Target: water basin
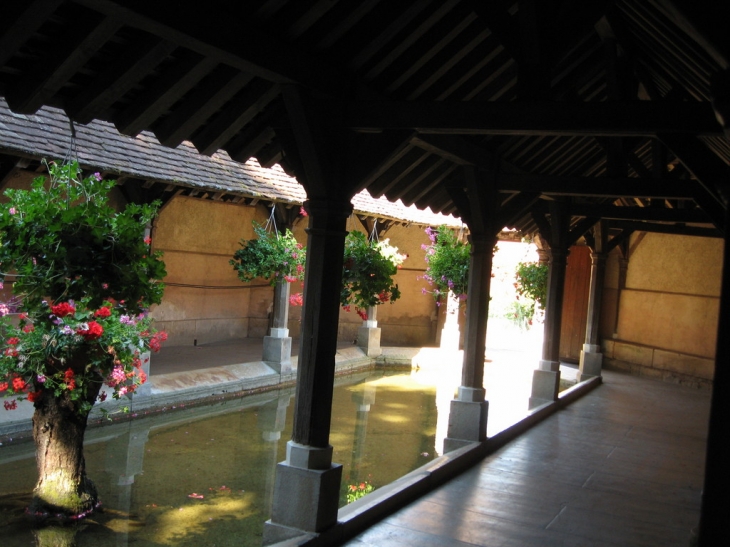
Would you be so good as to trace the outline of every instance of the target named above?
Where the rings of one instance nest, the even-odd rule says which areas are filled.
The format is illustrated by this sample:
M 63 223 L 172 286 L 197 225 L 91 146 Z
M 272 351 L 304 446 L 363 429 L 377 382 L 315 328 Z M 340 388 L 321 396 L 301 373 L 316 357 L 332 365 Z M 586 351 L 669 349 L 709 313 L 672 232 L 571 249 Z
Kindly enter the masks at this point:
M 23 514 L 37 476 L 32 442 L 7 443 L 0 448 L 0 523 L 3 547 L 35 545 L 122 546 L 260 546 L 264 522 L 268 519 L 276 464 L 285 458 L 286 441 L 291 437 L 294 389 L 260 394 L 204 407 L 184 409 L 88 430 L 85 450 L 88 474 L 98 486 L 104 509 L 73 528 L 33 530 Z M 345 505 L 348 488 L 367 482 L 378 488 L 437 457 L 437 426 L 436 387 L 411 374 L 376 371 L 337 379 L 334 394 L 331 441 L 334 448 L 334 461 L 343 465 L 340 505 Z

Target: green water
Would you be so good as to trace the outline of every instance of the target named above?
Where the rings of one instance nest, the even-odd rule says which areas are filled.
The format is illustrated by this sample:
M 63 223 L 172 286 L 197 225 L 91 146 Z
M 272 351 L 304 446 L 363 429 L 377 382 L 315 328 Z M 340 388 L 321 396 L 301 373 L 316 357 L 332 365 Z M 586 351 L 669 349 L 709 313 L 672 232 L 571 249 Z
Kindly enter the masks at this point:
M 75 527 L 58 530 L 33 530 L 23 514 L 37 476 L 32 443 L 5 443 L 0 449 L 0 544 L 4 547 L 37 545 L 120 546 L 260 546 L 264 522 L 268 519 L 276 464 L 285 458 L 286 443 L 291 435 L 294 391 L 290 390 L 261 394 L 215 405 L 166 412 L 150 417 L 88 430 L 85 451 L 88 474 L 98 487 L 104 508 Z M 436 387 L 423 386 L 409 375 L 376 373 L 338 379 L 334 394 L 331 442 L 334 448 L 333 461 L 344 465 L 340 504 L 345 505 L 347 486 L 367 480 L 377 489 L 435 458 L 436 412 Z

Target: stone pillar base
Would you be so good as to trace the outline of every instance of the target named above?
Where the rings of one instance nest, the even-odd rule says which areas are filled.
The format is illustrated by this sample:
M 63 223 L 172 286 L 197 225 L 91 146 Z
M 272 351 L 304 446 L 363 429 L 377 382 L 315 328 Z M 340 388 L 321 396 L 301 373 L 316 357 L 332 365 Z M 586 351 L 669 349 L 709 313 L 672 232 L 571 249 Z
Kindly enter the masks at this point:
M 382 350 L 380 345 L 381 333 L 381 329 L 376 327 L 361 326 L 358 331 L 357 344 L 365 353 L 368 357 L 376 357 L 382 354 Z
M 536 370 L 533 373 L 532 391 L 529 401 L 529 408 L 531 409 L 549 402 L 556 401 L 558 397 L 560 378 L 560 371 Z
M 148 350 L 147 352 L 142 353 L 139 357 L 142 363 L 141 369 L 147 376 L 147 381 L 143 384 L 138 387 L 132 394 L 132 398 L 137 397 L 142 397 L 151 395 L 150 368 L 151 358 L 151 354 Z
M 444 441 L 444 453 L 448 452 L 465 445 L 474 442 L 481 442 L 486 440 L 486 431 L 488 415 L 488 401 L 475 402 L 456 400 L 451 400 L 447 436 Z
M 601 376 L 603 354 L 599 351 L 601 346 L 584 345 L 584 349 L 580 353 L 579 371 L 577 375 L 577 379 L 579 382 L 595 376 Z
M 292 372 L 291 361 L 292 337 L 281 337 L 265 336 L 263 339 L 263 353 L 262 360 L 274 369 L 281 374 L 289 374 Z
M 332 464 L 325 470 L 299 468 L 284 462 L 277 464 L 271 519 L 266 524 L 264 532 L 264 545 L 269 545 L 285 539 L 282 534 L 318 533 L 336 524 L 338 510 L 342 468 L 341 464 Z

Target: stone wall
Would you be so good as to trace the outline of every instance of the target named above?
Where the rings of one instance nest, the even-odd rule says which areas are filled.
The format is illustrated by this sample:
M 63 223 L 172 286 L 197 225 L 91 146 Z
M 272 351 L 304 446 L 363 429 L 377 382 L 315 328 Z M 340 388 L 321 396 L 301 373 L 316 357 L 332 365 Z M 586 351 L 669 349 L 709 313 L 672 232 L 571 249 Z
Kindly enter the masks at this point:
M 609 256 L 601 327 L 605 364 L 641 374 L 693 385 L 708 385 L 712 378 L 714 363 L 722 262 L 722 241 L 718 239 L 648 233 L 639 233 L 632 235 L 624 287 L 619 289 L 620 255 L 616 250 Z

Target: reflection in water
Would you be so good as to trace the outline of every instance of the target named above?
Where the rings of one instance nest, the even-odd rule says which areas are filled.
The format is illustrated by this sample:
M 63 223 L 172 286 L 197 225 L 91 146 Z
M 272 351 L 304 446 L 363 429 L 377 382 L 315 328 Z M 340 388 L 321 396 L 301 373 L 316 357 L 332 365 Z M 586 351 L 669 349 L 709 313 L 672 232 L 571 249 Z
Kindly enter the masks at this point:
M 0 513 L 1 547 L 35 546 L 189 546 L 212 545 L 260 546 L 263 524 L 269 516 L 276 464 L 285 458 L 285 442 L 292 434 L 292 390 L 261 394 L 206 407 L 191 408 L 88 430 L 85 451 L 88 473 L 96 483 L 103 501 L 103 510 L 74 527 L 52 526 L 32 531 L 22 512 L 29 500 L 36 474 L 32 443 L 8 443 L 0 447 Z M 344 464 L 341 504 L 345 503 L 346 484 L 367 479 L 378 489 L 433 458 L 436 416 L 434 385 L 422 385 L 407 374 L 392 375 L 381 372 L 338 378 L 334 394 L 331 441 L 336 461 Z

